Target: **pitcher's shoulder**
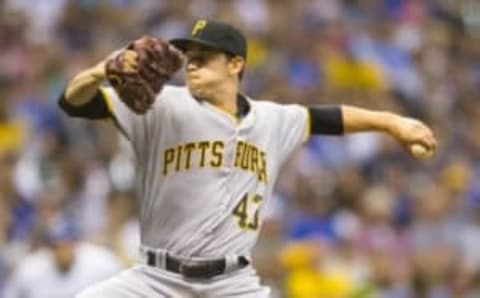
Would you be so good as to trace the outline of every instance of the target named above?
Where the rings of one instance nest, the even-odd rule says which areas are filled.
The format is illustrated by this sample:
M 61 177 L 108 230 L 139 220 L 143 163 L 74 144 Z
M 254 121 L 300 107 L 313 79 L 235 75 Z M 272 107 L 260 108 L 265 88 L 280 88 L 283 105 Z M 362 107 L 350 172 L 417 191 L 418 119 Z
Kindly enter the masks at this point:
M 178 99 L 187 98 L 191 97 L 190 93 L 187 87 L 185 86 L 166 85 L 162 90 L 159 95 L 162 99 Z
M 165 109 L 165 108 L 169 109 L 173 106 L 177 106 L 179 102 L 183 102 L 181 106 L 185 106 L 185 104 L 191 96 L 186 86 L 167 85 L 163 87 L 162 91 L 158 94 L 154 104 L 155 109 Z
M 257 100 L 251 100 L 250 102 L 258 112 L 262 113 L 266 113 L 272 115 L 276 113 L 280 113 L 284 110 L 289 108 L 290 105 L 282 104 L 269 100 L 265 100 L 259 99 Z

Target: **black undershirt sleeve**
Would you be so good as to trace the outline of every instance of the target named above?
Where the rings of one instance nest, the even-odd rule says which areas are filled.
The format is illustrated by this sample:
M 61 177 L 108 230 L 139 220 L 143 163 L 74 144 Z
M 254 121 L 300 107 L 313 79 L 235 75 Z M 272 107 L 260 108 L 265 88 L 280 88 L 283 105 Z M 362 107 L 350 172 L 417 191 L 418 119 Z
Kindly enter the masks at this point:
M 313 135 L 317 134 L 334 135 L 342 135 L 344 132 L 343 120 L 342 111 L 340 106 L 309 106 L 308 108 L 310 116 L 310 120 L 311 134 Z
M 78 117 L 90 119 L 95 120 L 101 119 L 105 119 L 111 117 L 111 114 L 107 106 L 103 93 L 99 89 L 94 97 L 84 105 L 78 106 L 71 105 L 65 98 L 65 91 L 61 93 L 58 103 L 59 107 L 67 114 L 72 117 Z

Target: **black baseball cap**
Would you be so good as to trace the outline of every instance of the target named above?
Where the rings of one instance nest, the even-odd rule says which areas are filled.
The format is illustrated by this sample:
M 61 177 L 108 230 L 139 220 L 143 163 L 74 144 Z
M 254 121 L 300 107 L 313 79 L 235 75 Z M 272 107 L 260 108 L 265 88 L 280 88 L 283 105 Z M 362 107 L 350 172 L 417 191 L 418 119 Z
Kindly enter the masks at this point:
M 237 56 L 240 56 L 246 59 L 247 51 L 247 43 L 243 34 L 236 28 L 228 24 L 220 22 L 203 19 L 199 19 L 193 25 L 190 37 L 184 38 L 171 39 L 169 42 L 179 49 L 185 51 L 191 45 L 197 44 L 212 48 L 230 54 Z

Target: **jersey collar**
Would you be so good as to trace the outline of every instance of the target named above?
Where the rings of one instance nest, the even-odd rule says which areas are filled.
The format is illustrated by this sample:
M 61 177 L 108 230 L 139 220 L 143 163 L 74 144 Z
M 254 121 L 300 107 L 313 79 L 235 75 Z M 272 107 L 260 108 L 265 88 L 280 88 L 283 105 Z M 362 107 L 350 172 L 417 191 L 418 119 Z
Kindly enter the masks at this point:
M 239 93 L 237 96 L 237 113 L 236 117 L 239 119 L 246 117 L 251 109 L 251 105 L 249 101 L 247 99 L 245 95 Z
M 232 120 L 236 125 L 240 125 L 243 122 L 252 122 L 252 119 L 254 119 L 254 113 L 252 104 L 251 99 L 244 95 L 238 92 L 236 101 L 237 107 L 237 113 L 235 116 L 224 111 L 218 108 L 212 104 L 202 98 L 191 95 L 197 102 L 202 103 L 223 114 Z

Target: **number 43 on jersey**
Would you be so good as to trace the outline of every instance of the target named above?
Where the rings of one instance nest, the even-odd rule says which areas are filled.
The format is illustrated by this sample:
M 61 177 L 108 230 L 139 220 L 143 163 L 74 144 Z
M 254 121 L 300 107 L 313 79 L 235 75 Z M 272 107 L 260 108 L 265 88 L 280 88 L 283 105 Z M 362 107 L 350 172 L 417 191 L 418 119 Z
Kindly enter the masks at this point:
M 261 195 L 255 194 L 250 194 L 246 193 L 234 209 L 232 213 L 234 216 L 238 218 L 238 223 L 240 228 L 250 230 L 257 230 L 259 227 L 259 205 L 263 199 Z M 251 211 L 254 208 L 253 216 Z

